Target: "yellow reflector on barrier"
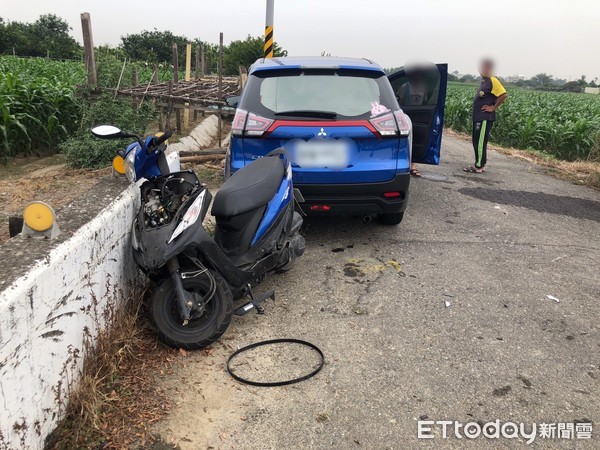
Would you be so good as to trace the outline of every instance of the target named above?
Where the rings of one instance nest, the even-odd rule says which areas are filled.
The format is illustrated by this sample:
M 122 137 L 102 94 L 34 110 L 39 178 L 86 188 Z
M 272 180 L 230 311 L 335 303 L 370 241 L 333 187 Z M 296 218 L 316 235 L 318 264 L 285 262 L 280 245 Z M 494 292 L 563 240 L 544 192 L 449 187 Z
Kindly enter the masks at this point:
M 52 226 L 54 222 L 54 214 L 51 208 L 47 205 L 41 202 L 34 202 L 29 205 L 26 208 L 23 215 L 24 223 L 33 230 L 39 232 L 43 232 L 49 230 Z
M 125 162 L 123 158 L 119 155 L 118 155 L 113 159 L 112 163 L 114 170 L 118 173 L 122 175 L 124 175 L 126 170 L 125 166 Z

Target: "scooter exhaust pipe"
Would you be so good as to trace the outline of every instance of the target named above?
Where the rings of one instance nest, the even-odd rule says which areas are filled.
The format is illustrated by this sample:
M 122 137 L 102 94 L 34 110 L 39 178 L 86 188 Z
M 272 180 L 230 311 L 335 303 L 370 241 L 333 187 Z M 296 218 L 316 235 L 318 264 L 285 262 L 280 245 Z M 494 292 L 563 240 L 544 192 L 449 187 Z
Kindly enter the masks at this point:
M 364 217 L 363 215 L 363 222 L 366 224 L 371 223 L 372 219 L 373 218 L 369 215 L 365 215 Z

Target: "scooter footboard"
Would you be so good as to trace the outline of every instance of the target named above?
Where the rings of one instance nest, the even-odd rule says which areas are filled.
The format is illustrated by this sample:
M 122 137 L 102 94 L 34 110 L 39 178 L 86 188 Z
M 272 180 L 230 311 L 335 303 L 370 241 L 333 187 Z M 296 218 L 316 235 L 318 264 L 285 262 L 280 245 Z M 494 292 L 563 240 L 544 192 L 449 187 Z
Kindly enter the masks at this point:
M 223 276 L 230 286 L 235 288 L 239 288 L 245 285 L 251 280 L 253 279 L 253 274 L 242 270 L 237 267 L 233 263 L 212 238 L 209 235 L 208 238 L 203 240 L 198 244 L 197 249 L 199 255 L 207 264 L 217 271 Z

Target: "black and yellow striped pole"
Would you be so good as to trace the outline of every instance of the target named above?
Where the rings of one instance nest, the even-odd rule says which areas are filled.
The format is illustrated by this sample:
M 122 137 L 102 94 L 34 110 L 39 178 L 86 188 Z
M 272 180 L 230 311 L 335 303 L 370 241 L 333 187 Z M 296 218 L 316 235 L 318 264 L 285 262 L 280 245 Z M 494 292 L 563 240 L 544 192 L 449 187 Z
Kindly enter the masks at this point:
M 266 0 L 266 22 L 265 29 L 264 52 L 264 58 L 273 58 L 274 45 L 273 34 L 274 29 L 273 25 L 274 19 L 274 0 Z

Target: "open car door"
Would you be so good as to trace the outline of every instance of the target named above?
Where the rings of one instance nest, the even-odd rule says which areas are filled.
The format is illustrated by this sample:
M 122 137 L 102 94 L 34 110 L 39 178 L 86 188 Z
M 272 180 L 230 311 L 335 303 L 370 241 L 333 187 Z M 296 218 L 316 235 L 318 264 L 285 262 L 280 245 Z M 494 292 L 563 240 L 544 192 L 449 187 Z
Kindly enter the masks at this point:
M 388 76 L 390 82 L 402 109 L 411 119 L 413 128 L 412 157 L 412 163 L 439 164 L 444 117 L 444 112 L 447 84 L 448 65 L 430 63 L 404 67 Z

